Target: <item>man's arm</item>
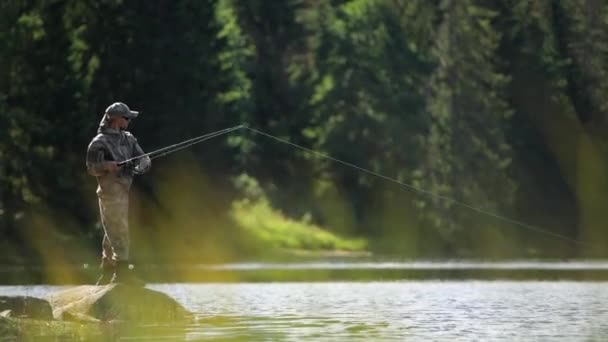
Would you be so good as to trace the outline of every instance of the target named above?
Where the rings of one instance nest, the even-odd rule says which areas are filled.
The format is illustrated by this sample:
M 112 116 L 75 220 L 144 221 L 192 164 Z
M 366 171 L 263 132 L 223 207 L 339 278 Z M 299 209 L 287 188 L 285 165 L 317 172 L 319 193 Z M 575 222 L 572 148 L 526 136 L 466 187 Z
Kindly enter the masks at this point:
M 118 166 L 116 161 L 106 160 L 107 152 L 102 144 L 97 142 L 92 142 L 89 146 L 87 150 L 87 154 L 86 163 L 88 173 L 94 176 L 101 176 L 106 174 L 109 172 L 116 172 L 122 168 Z
M 146 172 L 150 169 L 151 165 L 151 160 L 149 156 L 145 156 L 137 160 L 134 169 L 133 168 L 134 173 L 138 174 L 142 174 Z M 134 146 L 133 147 L 134 151 L 133 152 L 133 157 L 137 157 L 145 154 L 145 153 L 138 143 L 137 141 L 138 140 L 133 137 Z

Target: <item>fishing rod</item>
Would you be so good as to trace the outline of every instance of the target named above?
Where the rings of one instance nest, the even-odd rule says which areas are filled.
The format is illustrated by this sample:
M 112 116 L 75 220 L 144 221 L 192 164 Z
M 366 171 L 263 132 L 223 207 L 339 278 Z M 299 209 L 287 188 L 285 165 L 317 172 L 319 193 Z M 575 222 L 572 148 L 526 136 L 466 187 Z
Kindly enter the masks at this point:
M 158 158 L 178 151 L 187 148 L 191 146 L 216 137 L 226 134 L 244 127 L 244 125 L 239 125 L 232 127 L 228 128 L 218 131 L 201 135 L 178 143 L 161 148 L 157 150 L 134 157 L 128 159 L 118 163 L 118 166 L 123 166 L 134 162 L 138 160 L 146 157 L 150 157 L 150 159 Z
M 446 201 L 473 211 L 531 231 L 574 243 L 581 245 L 586 245 L 581 241 L 577 240 L 561 234 L 555 233 L 541 227 L 492 212 L 456 199 L 433 192 L 398 180 L 371 170 L 356 165 L 333 157 L 330 155 L 322 153 L 250 127 L 244 124 L 206 134 L 138 156 L 126 160 L 117 164 L 120 166 L 127 164 L 147 156 L 152 159 L 164 156 L 189 147 L 207 140 L 242 129 L 245 129 L 254 133 L 302 150 L 321 158 L 329 160 L 396 184 L 406 189 L 415 191 L 422 194 Z

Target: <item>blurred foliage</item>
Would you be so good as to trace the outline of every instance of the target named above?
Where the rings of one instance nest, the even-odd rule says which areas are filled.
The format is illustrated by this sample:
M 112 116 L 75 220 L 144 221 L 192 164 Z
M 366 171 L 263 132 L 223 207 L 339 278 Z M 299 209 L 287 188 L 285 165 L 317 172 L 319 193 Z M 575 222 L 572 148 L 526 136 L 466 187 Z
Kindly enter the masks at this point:
M 94 181 L 84 171 L 84 153 L 106 105 L 121 100 L 144 113 L 131 129 L 146 150 L 246 122 L 255 128 L 437 194 L 413 193 L 361 172 L 253 134 L 235 134 L 193 147 L 190 154 L 156 160 L 152 173 L 137 180 L 133 198 L 134 236 L 158 236 L 157 243 L 137 246 L 141 258 L 161 259 L 175 253 L 189 260 L 201 257 L 201 253 L 185 252 L 181 245 L 206 245 L 212 253 L 240 253 L 214 241 L 226 241 L 239 230 L 229 212 L 236 209 L 252 231 L 258 225 L 269 244 L 301 248 L 360 248 L 343 244 L 314 227 L 322 227 L 343 235 L 370 239 L 371 249 L 414 257 L 444 257 L 607 256 L 608 236 L 604 206 L 608 197 L 607 122 L 608 4 L 592 0 L 462 0 L 334 0 L 330 1 L 292 0 L 279 2 L 232 0 L 120 1 L 33 0 L 0 2 L 0 175 L 0 230 L 3 260 L 44 260 L 49 244 L 60 243 L 96 253 L 100 239 Z M 585 242 L 579 246 L 466 210 L 458 201 L 536 225 Z M 250 199 L 232 181 L 245 174 L 256 181 L 268 200 Z M 167 231 L 177 236 L 166 241 Z
M 305 250 L 331 250 L 354 251 L 364 250 L 367 246 L 364 239 L 343 239 L 309 222 L 311 217 L 304 217 L 299 221 L 286 217 L 272 208 L 263 192 L 255 180 L 244 174 L 237 178 L 240 183 L 248 183 L 244 186 L 250 195 L 233 203 L 231 214 L 239 228 L 241 234 L 238 238 L 248 244 L 250 249 L 263 249 L 267 248 Z

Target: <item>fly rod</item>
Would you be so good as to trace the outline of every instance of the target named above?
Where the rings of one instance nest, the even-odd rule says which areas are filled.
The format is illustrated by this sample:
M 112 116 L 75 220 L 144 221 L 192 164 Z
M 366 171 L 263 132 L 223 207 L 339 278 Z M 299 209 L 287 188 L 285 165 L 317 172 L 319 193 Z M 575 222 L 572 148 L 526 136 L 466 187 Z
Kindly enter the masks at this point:
M 528 223 L 495 213 L 453 198 L 439 194 L 398 180 L 379 173 L 333 157 L 329 155 L 299 145 L 253 128 L 251 128 L 243 124 L 195 137 L 148 153 L 125 160 L 117 164 L 120 166 L 128 164 L 145 157 L 152 159 L 164 156 L 210 139 L 236 131 L 241 129 L 245 129 L 253 133 L 264 136 L 279 142 L 305 151 L 318 157 L 342 164 L 346 166 L 393 183 L 409 190 L 413 190 L 422 194 L 455 204 L 473 211 L 478 214 L 491 217 L 525 229 L 563 240 L 582 245 L 585 244 L 581 241 L 577 240 Z
M 201 135 L 178 143 L 161 148 L 157 150 L 134 157 L 123 161 L 118 163 L 118 166 L 123 166 L 129 164 L 138 160 L 142 158 L 149 157 L 153 159 L 167 155 L 189 147 L 207 140 L 226 134 L 245 127 L 244 125 L 239 125 L 232 127 L 228 128 L 218 131 Z

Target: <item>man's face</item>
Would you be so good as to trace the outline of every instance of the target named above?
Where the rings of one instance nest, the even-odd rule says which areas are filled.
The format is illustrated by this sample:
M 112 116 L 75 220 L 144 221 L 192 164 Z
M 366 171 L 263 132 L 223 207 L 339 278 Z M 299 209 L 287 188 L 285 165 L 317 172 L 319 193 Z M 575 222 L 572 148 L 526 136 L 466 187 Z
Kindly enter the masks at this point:
M 122 129 L 126 129 L 128 126 L 130 122 L 130 118 L 126 117 L 119 117 L 119 127 Z

